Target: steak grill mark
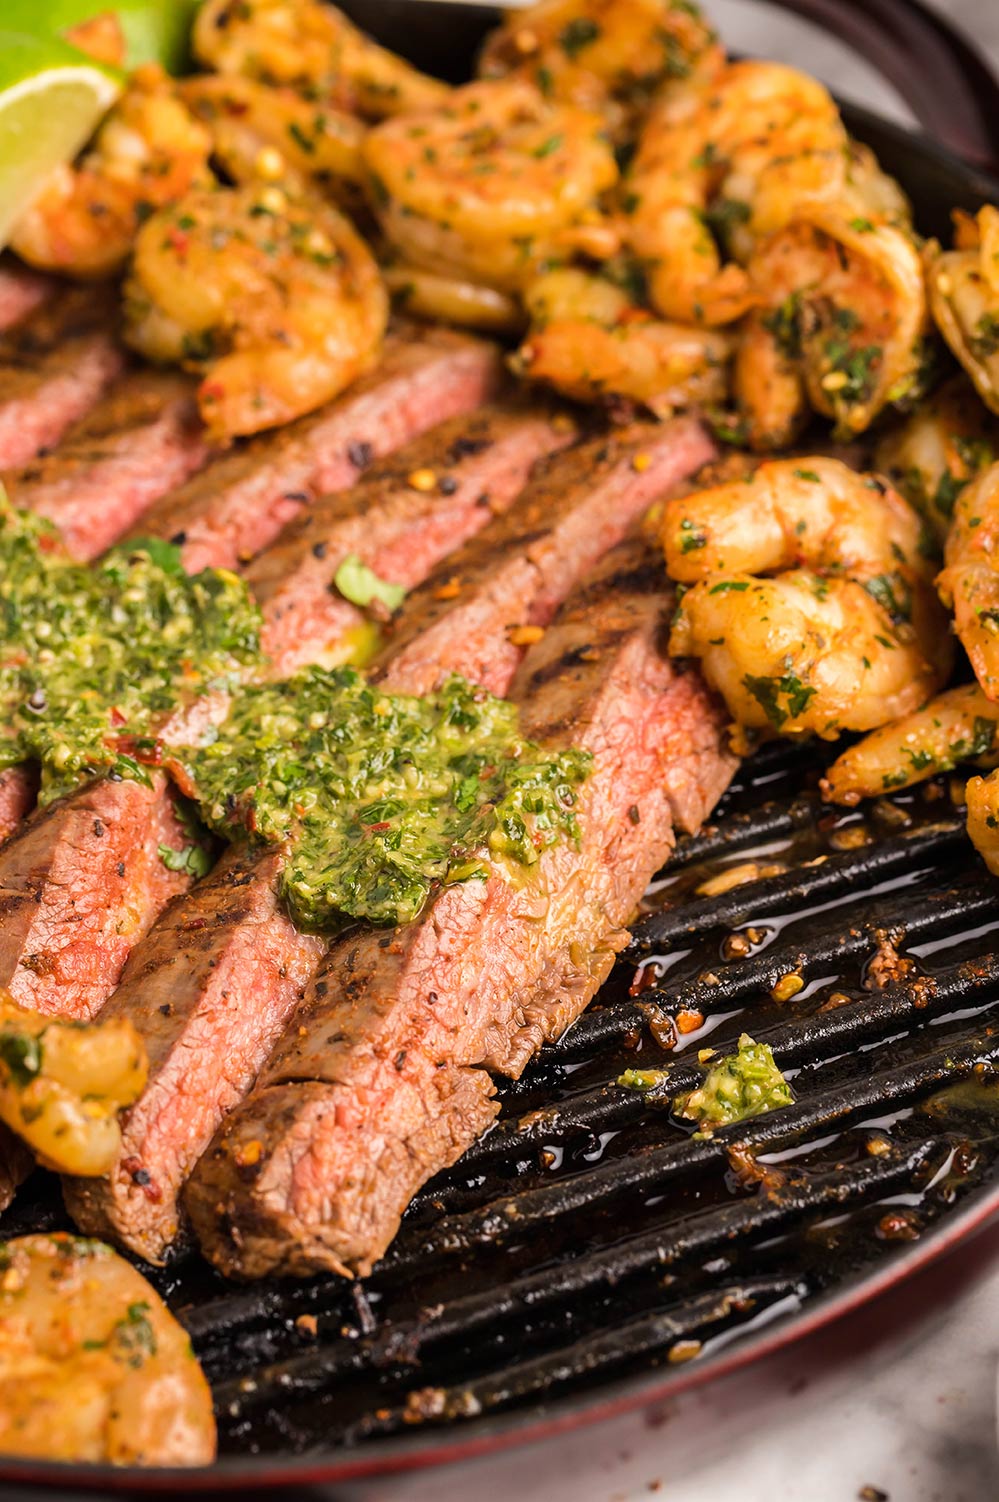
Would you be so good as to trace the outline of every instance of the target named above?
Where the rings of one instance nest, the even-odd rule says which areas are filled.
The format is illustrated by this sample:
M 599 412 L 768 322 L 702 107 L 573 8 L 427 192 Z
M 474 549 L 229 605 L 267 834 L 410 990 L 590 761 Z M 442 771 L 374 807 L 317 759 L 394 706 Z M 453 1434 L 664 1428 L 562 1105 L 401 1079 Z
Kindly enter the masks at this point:
M 172 905 L 144 944 L 134 952 L 110 1008 L 129 1016 L 150 1039 L 154 1066 L 144 1098 L 125 1118 L 122 1162 L 107 1182 L 73 1181 L 67 1187 L 67 1203 L 83 1230 L 118 1239 L 156 1261 L 177 1228 L 177 1192 L 225 1111 L 237 1103 L 268 1056 L 302 990 L 298 977 L 302 955 L 320 958 L 278 908 L 273 891 L 281 857 L 267 849 L 249 857 L 233 855 L 186 899 Z M 492 641 L 498 665 L 489 674 L 502 692 L 524 652 L 510 646 L 505 633 L 511 605 L 525 617 L 540 598 L 550 601 L 590 567 L 662 489 L 709 453 L 710 445 L 698 425 L 682 421 L 667 428 L 639 428 L 609 443 L 602 440 L 549 460 L 504 517 L 495 519 L 450 561 L 466 581 L 461 594 L 440 602 L 433 577 L 410 596 L 399 615 L 406 641 L 417 639 L 422 622 L 439 629 L 445 611 L 449 629 L 438 640 L 434 682 L 483 664 L 479 640 Z M 446 505 L 452 506 L 465 476 L 480 476 L 498 420 L 485 413 L 465 425 L 464 443 L 453 425 L 441 432 L 436 457 L 449 453 L 458 482 Z M 535 548 L 535 559 L 558 554 L 563 560 L 557 573 L 532 565 L 517 572 L 513 587 L 495 588 L 508 573 L 517 538 Z M 380 669 L 386 690 L 421 693 L 427 685 L 422 662 L 419 682 L 406 662 L 393 669 L 391 646 Z M 415 509 L 426 503 L 400 477 L 401 492 L 385 492 L 381 478 L 369 487 L 391 513 L 401 499 Z M 197 1091 L 188 1084 L 188 1059 L 198 1052 Z M 169 987 L 170 1012 L 162 1016 L 157 997 Z M 378 520 L 369 506 L 362 515 L 377 537 Z M 233 902 L 233 870 L 239 871 L 240 898 Z M 639 471 L 631 461 L 641 451 L 649 462 Z M 209 952 L 214 967 L 208 977 L 202 973 Z M 411 538 L 416 556 L 425 556 L 417 537 Z M 176 1090 L 183 1096 L 182 1108 L 170 1103 Z M 550 545 L 547 552 L 536 545 L 546 534 Z M 503 499 L 493 480 L 494 505 Z

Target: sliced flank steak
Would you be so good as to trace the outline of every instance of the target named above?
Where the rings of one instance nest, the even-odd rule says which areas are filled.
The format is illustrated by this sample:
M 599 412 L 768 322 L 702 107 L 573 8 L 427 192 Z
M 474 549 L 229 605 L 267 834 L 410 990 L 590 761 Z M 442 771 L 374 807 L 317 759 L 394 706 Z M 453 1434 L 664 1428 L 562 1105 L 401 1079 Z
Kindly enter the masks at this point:
M 326 407 L 279 430 L 256 437 L 218 459 L 205 470 L 150 509 L 137 530 L 182 544 L 185 567 L 192 573 L 209 566 L 234 569 L 250 561 L 272 543 L 284 526 L 320 495 L 349 487 L 373 460 L 393 452 L 422 433 L 453 416 L 474 410 L 498 390 L 503 378 L 500 351 L 491 343 L 445 330 L 404 327 L 389 334 L 379 366 Z
M 54 280 L 12 261 L 4 260 L 0 265 L 0 332 L 9 329 L 26 318 L 54 294 L 57 284 Z
M 202 1248 L 221 1271 L 240 1277 L 328 1270 L 365 1273 L 385 1250 L 413 1193 L 433 1174 L 454 1162 L 495 1116 L 490 1069 L 517 1075 L 542 1042 L 558 1036 L 584 1008 L 607 976 L 646 883 L 673 849 L 674 827 L 696 828 L 725 788 L 736 762 L 724 748 L 725 717 L 696 674 L 682 672 L 665 656 L 664 643 L 673 601 L 658 557 L 627 543 L 569 603 L 523 663 L 512 687 L 526 733 L 549 745 L 582 747 L 594 754 L 592 773 L 579 792 L 580 843 L 553 845 L 517 883 L 483 851 L 489 877 L 443 888 L 417 921 L 389 933 L 370 930 L 339 940 L 327 953 L 258 1085 L 226 1121 L 189 1181 L 185 1203 Z
M 81 421 L 68 432 L 53 450 L 2 476 L 9 497 L 15 506 L 45 516 L 56 526 L 68 551 L 81 562 L 96 558 L 139 521 L 153 503 L 202 468 L 212 454 L 197 409 L 192 381 L 178 374 L 151 370 L 136 371 L 114 384 Z
M 571 421 L 540 406 L 535 413 L 515 402 L 505 408 L 493 406 L 441 425 L 371 472 L 364 484 L 364 504 L 360 509 L 351 491 L 327 496 L 286 529 L 278 541 L 247 570 L 247 580 L 266 617 L 262 643 L 275 677 L 285 677 L 304 665 L 334 655 L 369 618 L 337 590 L 334 581 L 343 560 L 355 555 L 383 580 L 410 590 L 424 580 L 435 566 L 488 524 L 493 516 L 505 512 L 522 489 L 532 462 L 565 447 L 576 435 Z
M 34 807 L 37 795 L 38 777 L 35 768 L 17 765 L 0 771 L 0 845 L 8 839 Z
M 177 1205 L 181 1186 L 227 1111 L 236 1104 L 268 1057 L 278 1035 L 301 998 L 300 956 L 311 942 L 297 935 L 274 898 L 280 853 L 261 850 L 245 857 L 233 854 L 186 898 L 173 904 L 129 961 L 119 992 L 109 1001 L 153 1037 L 151 1079 L 142 1099 L 123 1117 L 123 1149 L 119 1165 L 105 1181 L 67 1181 L 66 1202 L 82 1230 L 118 1241 L 151 1260 L 160 1260 L 181 1218 Z M 685 422 L 672 427 L 639 428 L 607 445 L 603 440 L 550 460 L 504 518 L 496 518 L 453 558 L 465 582 L 462 591 L 440 602 L 432 582 L 411 593 L 399 614 L 400 636 L 416 641 L 422 623 L 438 632 L 445 609 L 450 629 L 439 634 L 434 684 L 482 664 L 477 633 L 490 634 L 498 654 L 490 678 L 502 693 L 525 651 L 510 645 L 506 631 L 513 592 L 495 587 L 495 576 L 506 571 L 513 538 L 536 547 L 545 535 L 545 514 L 553 542 L 571 559 L 557 574 L 534 568 L 518 575 L 517 607 L 534 619 L 534 598 L 542 594 L 554 610 L 556 590 L 565 591 L 592 566 L 599 552 L 618 539 L 663 489 L 710 453 L 710 444 Z M 395 672 L 390 647 L 378 671 L 386 690 L 421 693 L 428 685 L 422 659 L 415 679 L 404 663 Z M 177 1111 L 165 1104 L 193 1048 L 198 1051 L 198 1091 L 187 1090 Z M 245 957 L 259 946 L 275 957 L 263 976 Z M 164 1022 L 158 998 L 161 975 L 172 986 L 171 1011 Z M 233 901 L 231 867 L 239 872 L 240 900 Z M 476 456 L 469 450 L 455 462 L 472 465 Z M 188 924 L 198 946 L 188 954 Z M 210 973 L 203 966 L 207 952 L 216 962 Z M 638 454 L 649 454 L 649 464 L 633 465 Z M 285 982 L 274 979 L 283 958 Z
M 71 1020 L 87 1020 L 98 1012 L 117 983 L 129 951 L 141 939 L 170 897 L 185 887 L 189 878 L 167 868 L 159 852 L 161 846 L 181 851 L 189 841 L 176 817 L 164 774 L 154 774 L 150 784 L 103 777 L 45 808 L 39 808 L 6 844 L 0 857 L 0 981 L 22 1005 Z
M 89 287 L 65 289 L 22 322 L 0 336 L 0 470 L 18 467 L 55 442 L 93 406 L 109 383 L 123 371 L 127 358 L 115 335 L 117 315 L 114 289 Z
M 188 896 L 171 904 L 142 945 L 135 949 L 109 1007 L 130 1017 L 151 1040 L 151 1077 L 141 1100 L 124 1116 L 122 1156 L 106 1181 L 67 1181 L 66 1200 L 79 1225 L 119 1240 L 152 1261 L 159 1260 L 177 1232 L 179 1190 L 227 1110 L 241 1099 L 270 1053 L 323 947 L 297 933 L 276 899 L 281 852 L 259 848 L 247 853 L 231 852 Z M 432 554 L 423 535 L 439 536 L 442 512 L 457 535 L 490 514 L 461 499 L 488 485 L 497 505 L 510 505 L 538 457 L 566 441 L 564 426 L 518 408 L 495 408 L 446 424 L 406 451 L 425 461 L 439 459 L 466 435 L 470 440 L 454 462 L 455 487 L 432 495 L 403 485 L 384 486 L 379 475 L 359 487 L 354 507 L 374 538 L 391 547 L 404 537 L 410 552 L 410 573 Z M 162 1111 L 193 1045 L 199 1052 L 199 1090 L 184 1095 L 166 1130 Z M 320 532 L 331 552 L 343 557 L 345 540 L 356 540 L 355 516 L 341 507 Z M 171 990 L 171 1011 L 163 1014 L 159 990 Z M 352 606 L 342 628 L 348 632 L 359 615 Z M 461 632 L 457 631 L 453 650 L 460 666 Z M 373 544 L 364 551 L 377 565 L 380 554 Z M 325 627 L 320 643 L 328 649 L 332 642 Z

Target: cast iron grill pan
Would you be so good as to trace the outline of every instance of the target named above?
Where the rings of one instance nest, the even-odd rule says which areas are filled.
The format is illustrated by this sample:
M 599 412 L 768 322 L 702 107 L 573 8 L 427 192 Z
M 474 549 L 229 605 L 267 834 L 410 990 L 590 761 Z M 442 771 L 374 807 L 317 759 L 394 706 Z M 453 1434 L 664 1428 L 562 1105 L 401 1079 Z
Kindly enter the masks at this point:
M 221 1454 L 216 1468 L 184 1477 L 211 1487 L 339 1477 L 446 1458 L 610 1402 L 659 1397 L 812 1324 L 921 1262 L 999 1207 L 999 892 L 964 838 L 958 783 L 945 779 L 849 813 L 825 808 L 816 791 L 822 760 L 814 749 L 775 744 L 748 761 L 705 832 L 686 841 L 651 888 L 631 943 L 595 1004 L 558 1045 L 546 1049 L 516 1084 L 500 1083 L 501 1120 L 453 1169 L 426 1186 L 411 1206 L 395 1244 L 370 1279 L 228 1284 L 192 1254 L 151 1277 L 190 1331 L 217 1398 Z M 700 1049 L 731 1050 L 743 1029 L 770 1045 L 796 1091 L 795 1105 L 698 1139 L 672 1119 L 669 1109 L 615 1084 L 626 1067 L 666 1069 L 670 1097 L 697 1082 Z M 995 181 L 919 137 L 851 108 L 847 122 L 904 184 L 924 232 L 947 233 L 949 210 L 999 196 Z M 97 1487 L 175 1487 L 179 1474 L 5 1463 L 0 1475 Z M 37 1174 L 4 1219 L 4 1235 L 68 1226 L 50 1180 Z M 984 70 L 958 112 L 980 161 L 999 157 L 999 108 L 981 110 Z M 360 7 L 364 24 L 441 7 Z M 702 885 L 735 866 L 752 878 L 713 896 Z M 408 33 L 385 38 L 405 51 Z

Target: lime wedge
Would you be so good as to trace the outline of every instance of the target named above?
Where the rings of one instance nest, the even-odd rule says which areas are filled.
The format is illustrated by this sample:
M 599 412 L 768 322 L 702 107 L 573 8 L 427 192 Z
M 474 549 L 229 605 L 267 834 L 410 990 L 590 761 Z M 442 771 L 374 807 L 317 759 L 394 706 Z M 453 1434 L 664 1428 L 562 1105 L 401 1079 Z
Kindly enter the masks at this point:
M 188 43 L 192 21 L 201 0 L 0 0 L 0 13 L 3 28 L 36 37 L 61 36 L 71 27 L 111 10 L 118 16 L 127 47 L 126 66 L 132 68 L 149 61 L 158 62 L 169 71 L 178 72 L 188 59 Z
M 44 40 L 4 30 L 0 32 L 0 248 L 6 243 L 11 228 L 55 167 L 77 155 L 121 90 L 122 80 L 114 71 L 100 67 L 75 49 L 54 38 Z

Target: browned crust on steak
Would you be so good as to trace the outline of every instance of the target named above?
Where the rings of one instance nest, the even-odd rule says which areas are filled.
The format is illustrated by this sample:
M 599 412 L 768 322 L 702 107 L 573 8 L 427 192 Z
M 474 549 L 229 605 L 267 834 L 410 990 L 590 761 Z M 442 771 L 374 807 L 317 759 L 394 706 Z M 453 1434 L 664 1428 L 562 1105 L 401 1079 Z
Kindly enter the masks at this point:
M 122 533 L 133 527 L 156 500 L 183 482 L 204 465 L 212 453 L 198 413 L 192 380 L 176 373 L 143 370 L 120 381 L 63 438 L 53 451 L 2 477 L 13 504 L 47 517 L 59 530 L 66 548 L 78 559 L 88 561 L 106 550 Z
M 391 632 L 384 657 L 373 669 L 396 691 L 421 695 L 442 681 L 442 663 L 498 695 L 504 695 L 525 651 L 517 640 L 517 627 L 546 626 L 569 592 L 632 527 L 652 503 L 714 454 L 714 446 L 699 422 L 685 418 L 665 424 L 638 424 L 588 442 L 545 463 L 509 512 L 467 543 L 457 555 L 446 558 L 408 602 L 408 610 Z M 461 641 L 461 667 L 453 667 L 452 641 Z
M 125 353 L 115 338 L 117 292 L 110 288 L 72 288 L 60 293 L 26 320 L 0 336 L 0 470 L 23 465 L 43 448 L 53 445 L 72 424 L 82 418 L 125 365 Z
M 492 406 L 442 424 L 390 459 L 362 482 L 362 495 L 349 491 L 325 497 L 286 530 L 279 541 L 248 569 L 247 580 L 266 617 L 262 643 L 275 676 L 283 677 L 337 647 L 366 617 L 331 586 L 340 563 L 350 554 L 357 555 L 382 578 L 410 589 L 424 580 L 436 564 L 510 506 L 523 487 L 536 460 L 565 446 L 575 434 L 571 423 L 555 422 L 543 405 L 533 416 L 524 404 Z M 437 477 L 428 489 L 415 487 L 412 478 Z
M 0 980 L 21 1004 L 49 1014 L 83 1021 L 97 1014 L 117 983 L 130 948 L 144 935 L 165 903 L 188 883 L 184 874 L 169 871 L 157 853 L 160 843 L 182 849 L 186 836 L 176 820 L 164 775 L 156 774 L 151 787 L 132 781 L 98 780 L 31 816 L 0 853 Z
M 140 1030 L 149 1054 L 150 1082 L 137 1104 L 123 1115 L 121 1157 L 108 1178 L 64 1180 L 66 1205 L 82 1231 L 115 1239 L 149 1261 L 158 1262 L 179 1231 L 179 1190 L 222 1116 L 245 1095 L 281 1033 L 325 947 L 319 938 L 298 933 L 279 905 L 274 891 L 283 853 L 232 848 L 206 880 L 168 906 L 142 944 L 133 951 L 103 1017 L 127 1016 Z
M 279 430 L 255 438 L 229 452 L 147 512 L 141 531 L 182 543 L 185 565 L 192 573 L 208 566 L 238 568 L 268 547 L 283 528 L 321 493 L 348 488 L 372 459 L 386 455 L 447 418 L 474 409 L 496 392 L 502 380 L 501 358 L 495 345 L 445 330 L 406 328 L 388 335 L 379 366 L 326 407 Z
M 544 677 L 540 701 L 524 701 L 524 729 L 593 751 L 595 767 L 580 796 L 581 845 L 561 844 L 543 853 L 527 879 L 512 881 L 498 865 L 487 878 L 446 888 L 418 921 L 389 934 L 367 931 L 332 946 L 258 1086 L 230 1116 L 188 1183 L 186 1203 L 203 1250 L 224 1272 L 245 1278 L 272 1272 L 367 1271 L 388 1244 L 415 1189 L 470 1144 L 489 1116 L 489 1068 L 517 1074 L 534 1050 L 578 1015 L 606 976 L 644 886 L 672 849 L 674 818 L 680 807 L 703 818 L 736 765 L 723 748 L 725 718 L 696 675 L 679 673 L 661 649 L 672 603 L 659 560 L 636 555 L 634 543 L 609 559 L 601 583 L 590 583 L 583 602 L 573 601 L 520 671 L 523 688 Z M 483 1106 L 463 1119 L 438 1120 L 452 1099 L 468 1100 L 468 1088 L 478 1091 Z M 692 784 L 700 788 L 700 807 L 691 798 Z

